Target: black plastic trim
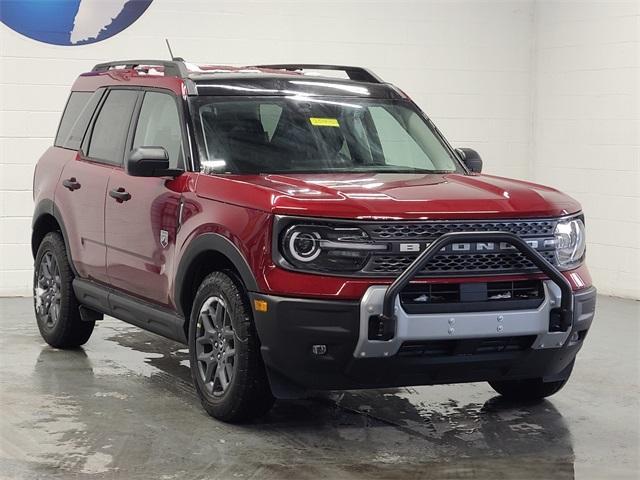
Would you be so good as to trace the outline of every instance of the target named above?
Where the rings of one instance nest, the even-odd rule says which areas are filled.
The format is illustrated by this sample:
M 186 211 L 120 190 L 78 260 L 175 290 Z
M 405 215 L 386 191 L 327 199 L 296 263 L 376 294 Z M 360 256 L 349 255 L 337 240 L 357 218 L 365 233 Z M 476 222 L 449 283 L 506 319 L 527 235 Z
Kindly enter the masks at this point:
M 111 315 L 111 309 L 108 298 L 110 290 L 95 283 L 87 280 L 83 280 L 79 278 L 75 278 L 73 281 L 74 292 L 77 300 L 80 304 L 107 315 Z
M 86 280 L 76 278 L 73 282 L 74 291 L 79 303 L 93 310 L 116 318 L 151 332 L 186 345 L 187 341 L 183 327 L 184 319 L 173 312 L 158 306 L 153 305 L 105 286 Z
M 45 215 L 52 215 L 60 227 L 61 234 L 62 234 L 69 264 L 74 276 L 78 276 L 78 273 L 73 262 L 66 229 L 61 213 L 53 201 L 49 199 L 42 199 L 35 208 L 32 218 L 32 237 L 31 241 L 32 247 L 32 254 L 35 260 L 38 246 L 34 245 L 33 238 L 34 230 L 40 219 Z
M 228 239 L 220 234 L 212 233 L 204 233 L 190 242 L 181 258 L 175 278 L 175 294 L 174 298 L 180 314 L 185 315 L 182 306 L 182 299 L 185 292 L 183 289 L 185 282 L 187 272 L 195 259 L 201 254 L 207 252 L 217 252 L 228 258 L 237 270 L 245 286 L 248 291 L 258 291 L 258 287 L 257 282 L 245 258 L 235 245 Z
M 561 348 L 537 349 L 530 348 L 518 351 L 482 352 L 471 355 L 450 355 L 414 357 L 400 355 L 368 359 L 354 358 L 353 353 L 360 329 L 359 302 L 294 298 L 251 293 L 250 299 L 267 301 L 267 312 L 254 312 L 255 323 L 261 343 L 261 350 L 274 394 L 278 398 L 300 398 L 309 390 L 335 390 L 365 388 L 378 388 L 531 378 L 566 378 L 568 365 L 572 363 L 583 342 L 567 343 Z M 585 332 L 590 327 L 595 306 L 595 287 L 575 292 L 574 329 Z M 312 345 L 326 345 L 326 352 L 321 355 L 313 354 Z
M 284 297 L 254 293 L 250 293 L 252 307 L 257 299 L 267 301 L 267 312 L 253 310 L 254 321 L 261 345 L 261 351 L 267 370 L 274 395 L 278 398 L 294 398 L 299 397 L 307 385 L 303 379 L 307 378 L 311 384 L 322 377 L 321 382 L 329 384 L 342 374 L 342 369 L 353 357 L 353 352 L 357 344 L 359 328 L 359 301 L 322 300 Z M 325 345 L 328 351 L 323 355 L 313 355 L 311 346 L 317 344 Z

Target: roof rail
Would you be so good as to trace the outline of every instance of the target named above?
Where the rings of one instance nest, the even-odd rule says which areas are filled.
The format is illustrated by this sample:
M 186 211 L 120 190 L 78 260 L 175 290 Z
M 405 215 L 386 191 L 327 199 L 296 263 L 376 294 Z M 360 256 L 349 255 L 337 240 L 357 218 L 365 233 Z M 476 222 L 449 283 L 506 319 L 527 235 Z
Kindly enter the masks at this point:
M 121 67 L 133 69 L 140 65 L 157 66 L 162 66 L 164 69 L 165 75 L 183 78 L 187 78 L 189 72 L 183 60 L 175 60 L 171 61 L 163 60 L 126 60 L 106 62 L 95 65 L 92 70 L 94 72 L 104 72 L 115 67 Z
M 271 65 L 256 65 L 257 68 L 276 69 L 292 71 L 313 70 L 344 71 L 350 80 L 373 83 L 384 83 L 382 79 L 369 70 L 362 67 L 332 65 L 310 64 L 273 64 Z

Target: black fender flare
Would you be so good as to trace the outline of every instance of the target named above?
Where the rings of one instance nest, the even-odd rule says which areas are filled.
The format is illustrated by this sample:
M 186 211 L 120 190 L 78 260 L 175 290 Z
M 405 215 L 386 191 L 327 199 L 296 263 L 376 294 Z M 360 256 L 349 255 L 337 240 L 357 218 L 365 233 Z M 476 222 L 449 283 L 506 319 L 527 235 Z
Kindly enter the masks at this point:
M 205 233 L 198 236 L 190 242 L 181 258 L 175 275 L 174 300 L 178 311 L 184 318 L 184 312 L 182 306 L 183 290 L 187 273 L 194 260 L 201 254 L 207 252 L 215 252 L 224 255 L 234 266 L 248 291 L 253 292 L 259 291 L 256 279 L 248 263 L 243 255 L 237 247 L 225 236 L 215 233 Z
M 67 231 L 61 213 L 55 204 L 51 199 L 43 199 L 35 207 L 32 219 L 32 236 L 31 240 L 32 254 L 35 260 L 37 249 L 33 242 L 33 237 L 35 228 L 42 217 L 46 215 L 52 216 L 56 221 L 60 227 L 60 229 L 65 245 L 68 260 L 73 273 L 77 278 L 78 274 L 73 261 L 69 244 Z

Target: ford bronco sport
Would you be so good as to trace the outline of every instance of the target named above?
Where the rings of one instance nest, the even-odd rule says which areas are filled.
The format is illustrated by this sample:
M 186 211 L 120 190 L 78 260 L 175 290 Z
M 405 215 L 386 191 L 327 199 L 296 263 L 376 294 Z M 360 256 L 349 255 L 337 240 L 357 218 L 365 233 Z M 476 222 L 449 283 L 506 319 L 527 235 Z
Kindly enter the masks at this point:
M 188 345 L 193 382 L 205 409 L 212 416 L 227 421 L 243 421 L 266 413 L 276 398 L 296 398 L 314 391 L 486 381 L 499 393 L 513 399 L 541 398 L 558 392 L 567 381 L 594 316 L 596 292 L 585 264 L 585 224 L 579 203 L 556 190 L 531 183 L 480 174 L 482 163 L 475 150 L 452 148 L 430 119 L 401 91 L 363 68 L 325 65 L 275 65 L 238 68 L 194 65 L 176 59 L 109 62 L 97 65 L 74 82 L 54 143 L 39 160 L 35 173 L 32 248 L 35 259 L 34 294 L 37 323 L 44 339 L 56 348 L 74 348 L 88 341 L 96 322 L 106 314 Z

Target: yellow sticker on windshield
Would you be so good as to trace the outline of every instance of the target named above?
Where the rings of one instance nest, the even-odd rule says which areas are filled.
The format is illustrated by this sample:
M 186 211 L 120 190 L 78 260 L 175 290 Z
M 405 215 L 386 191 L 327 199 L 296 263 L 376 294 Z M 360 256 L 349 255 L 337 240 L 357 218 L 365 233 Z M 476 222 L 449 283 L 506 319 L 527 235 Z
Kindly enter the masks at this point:
M 328 127 L 339 127 L 339 124 L 337 119 L 333 118 L 326 118 L 310 117 L 309 119 L 311 123 L 313 126 Z

